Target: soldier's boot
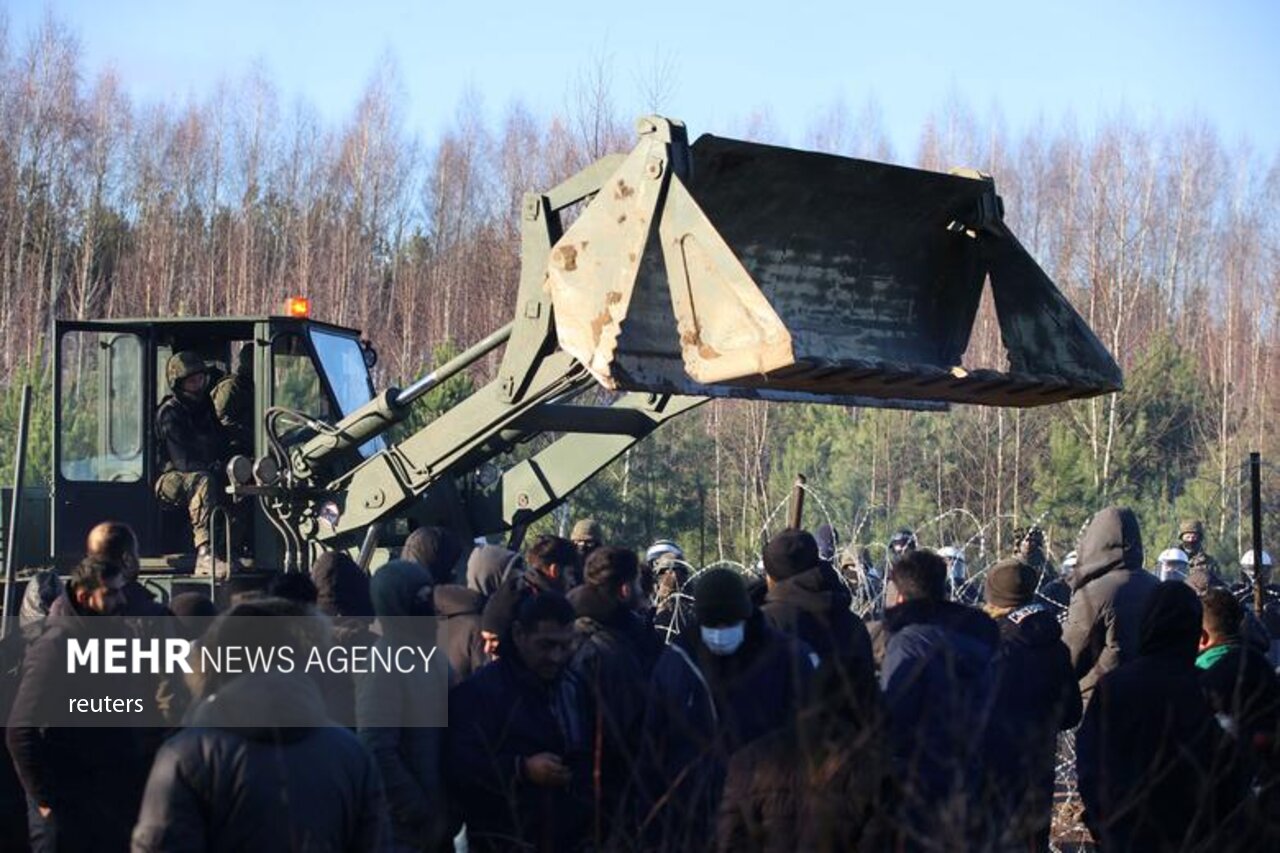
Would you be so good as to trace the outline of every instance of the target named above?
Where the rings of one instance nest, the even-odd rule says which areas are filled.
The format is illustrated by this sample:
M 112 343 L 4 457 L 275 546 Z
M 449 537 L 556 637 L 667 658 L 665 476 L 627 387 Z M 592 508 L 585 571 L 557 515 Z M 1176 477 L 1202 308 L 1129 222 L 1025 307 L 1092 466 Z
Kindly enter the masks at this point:
M 198 547 L 194 572 L 196 576 L 208 577 L 216 574 L 217 580 L 225 580 L 230 576 L 231 564 L 225 559 L 216 558 L 211 548 L 207 543 Z

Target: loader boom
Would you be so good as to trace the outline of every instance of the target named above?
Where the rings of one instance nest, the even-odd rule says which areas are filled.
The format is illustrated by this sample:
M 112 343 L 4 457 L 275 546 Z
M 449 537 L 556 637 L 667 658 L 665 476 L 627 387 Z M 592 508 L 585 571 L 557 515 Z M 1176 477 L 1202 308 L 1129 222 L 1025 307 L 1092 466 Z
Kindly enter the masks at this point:
M 481 535 L 525 525 L 555 507 L 591 476 L 667 420 L 715 396 L 938 410 L 952 402 L 1031 406 L 1118 390 L 1123 378 L 1110 355 L 1005 225 L 992 180 L 975 174 L 943 174 L 710 137 L 689 145 L 683 124 L 653 116 L 638 124 L 639 142 L 630 154 L 608 156 L 549 192 L 526 194 L 521 213 L 522 265 L 513 321 L 408 390 L 390 389 L 330 427 L 316 423 L 315 435 L 276 461 L 282 476 L 269 483 L 278 527 L 293 532 L 297 546 L 350 544 L 371 526 L 414 506 L 429 505 Z M 405 419 L 413 402 L 444 374 L 462 369 L 500 346 L 506 347 L 494 380 L 410 436 L 335 473 L 334 461 Z M 1009 372 L 970 369 L 961 364 L 984 285 L 989 279 L 1008 357 Z M 469 476 L 513 447 L 550 432 L 559 438 L 486 484 Z M 567 229 L 561 219 L 568 207 L 587 204 Z

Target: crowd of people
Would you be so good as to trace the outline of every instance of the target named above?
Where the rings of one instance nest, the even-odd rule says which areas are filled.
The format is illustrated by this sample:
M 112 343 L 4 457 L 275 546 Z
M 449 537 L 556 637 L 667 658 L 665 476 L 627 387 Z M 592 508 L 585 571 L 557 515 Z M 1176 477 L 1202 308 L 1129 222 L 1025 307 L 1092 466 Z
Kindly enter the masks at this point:
M 781 531 L 763 546 L 758 572 L 721 568 L 693 571 L 676 542 L 661 540 L 642 553 L 612 544 L 596 522 L 581 521 L 567 538 L 540 536 L 519 553 L 488 543 L 472 546 L 442 527 L 417 528 L 395 560 L 368 574 L 343 552 L 325 553 L 307 573 L 282 574 L 222 612 L 200 592 L 160 601 L 139 581 L 137 543 L 128 527 L 107 521 L 90 533 L 85 559 L 64 583 L 49 572 L 30 580 L 10 649 L 8 749 L 17 783 L 0 789 L 0 848 L 45 851 L 331 850 L 620 851 L 1048 850 L 1060 781 L 1057 765 L 1062 734 L 1076 729 L 1074 774 L 1087 828 L 1099 850 L 1280 850 L 1280 684 L 1275 656 L 1280 590 L 1270 584 L 1270 556 L 1243 562 L 1265 589 L 1268 606 L 1257 614 L 1252 589 L 1231 589 L 1204 548 L 1204 528 L 1193 522 L 1150 570 L 1135 514 L 1112 506 L 1095 514 L 1061 568 L 1046 559 L 1043 534 L 1033 528 L 975 584 L 959 548 L 919 549 L 910 530 L 894 535 L 886 565 L 874 566 L 862 549 L 838 549 L 832 529 Z M 336 645 L 432 642 L 449 663 L 447 729 L 404 724 L 405 712 L 439 702 L 427 682 L 369 674 L 322 680 L 268 672 L 153 684 L 157 711 L 144 725 L 112 729 L 41 727 L 30 716 L 66 665 L 65 638 L 100 632 L 106 614 L 120 632 L 146 633 L 152 616 L 170 615 L 182 636 L 216 647 L 227 619 L 239 615 L 287 615 L 314 625 L 316 641 Z M 290 725 L 245 725 L 266 707 Z

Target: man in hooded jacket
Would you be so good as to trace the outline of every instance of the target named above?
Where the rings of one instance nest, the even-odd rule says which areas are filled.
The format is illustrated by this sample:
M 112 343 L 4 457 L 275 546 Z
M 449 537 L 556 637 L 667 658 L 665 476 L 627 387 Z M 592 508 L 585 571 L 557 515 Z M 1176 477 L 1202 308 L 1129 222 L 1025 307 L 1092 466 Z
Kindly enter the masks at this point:
M 1070 603 L 1063 634 L 1081 690 L 1082 697 L 1087 704 L 1099 678 L 1137 656 L 1139 629 L 1146 602 L 1160 581 L 1145 570 L 1142 538 L 1136 515 L 1129 508 L 1109 507 L 1098 512 L 1081 535 Z
M 482 634 L 482 617 L 487 600 L 503 585 L 509 575 L 518 573 L 518 558 L 514 551 L 494 545 L 483 545 L 473 550 L 467 560 L 466 585 L 445 584 L 434 587 L 433 600 L 438 623 L 438 644 L 448 658 L 454 683 L 460 683 L 489 662 L 490 656 L 485 652 Z
M 1233 841 L 1244 841 L 1233 821 L 1233 811 L 1245 801 L 1246 785 L 1222 742 L 1223 735 L 1203 694 L 1195 663 L 1201 628 L 1201 606 L 1192 588 L 1180 581 L 1160 582 L 1149 594 L 1139 628 L 1139 644 L 1136 657 L 1101 677 L 1077 735 L 1077 773 L 1086 824 L 1103 851 L 1168 851 L 1193 849 L 1234 850 Z
M 433 585 L 443 585 L 452 583 L 454 567 L 461 555 L 461 543 L 453 532 L 445 528 L 434 526 L 423 526 L 415 529 L 407 538 L 402 548 L 400 558 L 413 561 L 426 568 L 431 576 Z
M 132 853 L 184 853 L 195 850 L 222 853 L 265 850 L 349 851 L 382 850 L 387 839 L 386 808 L 377 765 L 351 732 L 331 724 L 316 682 L 298 668 L 291 673 L 276 669 L 231 676 L 213 676 L 188 716 L 188 727 L 163 744 L 151 769 L 140 815 L 132 837 Z M 254 645 L 264 650 L 290 645 L 297 650 L 322 640 L 326 629 L 318 616 L 296 603 L 267 598 L 238 604 L 205 634 L 208 647 L 244 644 L 246 620 L 253 620 Z

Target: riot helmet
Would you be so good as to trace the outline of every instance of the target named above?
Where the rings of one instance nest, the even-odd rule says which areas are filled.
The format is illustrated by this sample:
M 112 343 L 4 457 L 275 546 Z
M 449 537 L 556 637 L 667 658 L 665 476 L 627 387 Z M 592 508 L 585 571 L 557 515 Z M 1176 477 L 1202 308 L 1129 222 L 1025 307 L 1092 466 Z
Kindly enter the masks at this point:
M 1254 551 L 1250 549 L 1240 556 L 1240 565 L 1243 573 L 1250 582 L 1255 582 L 1255 562 Z M 1264 581 L 1269 579 L 1274 565 L 1272 555 L 1265 548 L 1262 552 L 1261 569 L 1262 577 Z
M 963 583 L 967 578 L 967 565 L 964 552 L 955 546 L 945 546 L 937 552 L 946 561 L 948 569 L 948 576 L 953 583 L 958 584 Z
M 1177 548 L 1170 548 L 1161 552 L 1158 558 L 1158 572 L 1161 581 L 1174 580 L 1185 581 L 1188 577 L 1188 566 L 1189 558 L 1185 552 Z

